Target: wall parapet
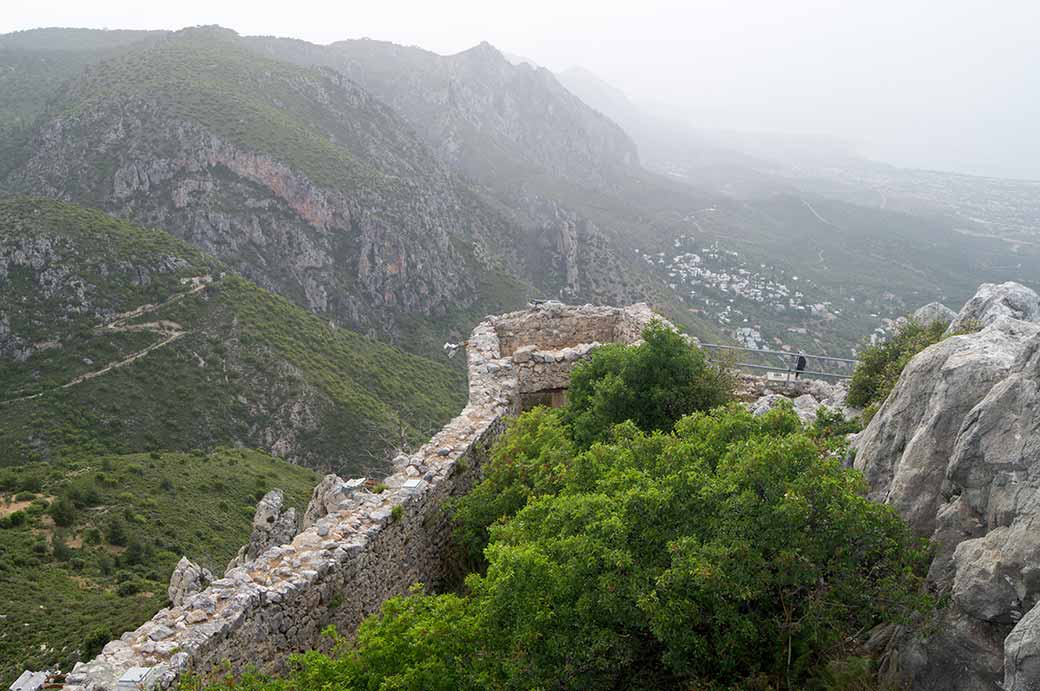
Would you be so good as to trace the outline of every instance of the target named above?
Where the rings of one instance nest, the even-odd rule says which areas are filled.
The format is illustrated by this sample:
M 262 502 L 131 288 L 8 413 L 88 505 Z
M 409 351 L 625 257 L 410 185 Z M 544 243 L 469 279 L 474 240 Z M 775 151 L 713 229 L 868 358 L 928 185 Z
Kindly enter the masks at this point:
M 565 388 L 572 368 L 602 342 L 637 343 L 644 328 L 657 317 L 645 303 L 624 307 L 571 306 L 550 302 L 521 311 L 489 317 L 476 326 L 466 344 L 470 394 L 465 408 L 415 453 L 399 456 L 382 492 L 369 491 L 361 480 L 345 481 L 329 475 L 317 489 L 305 515 L 304 528 L 287 544 L 271 547 L 251 561 L 235 566 L 200 592 L 185 595 L 178 605 L 163 609 L 141 626 L 108 643 L 94 660 L 78 664 L 66 678 L 67 691 L 114 691 L 125 688 L 169 688 L 185 672 L 204 673 L 228 665 L 236 672 L 251 666 L 276 669 L 288 654 L 320 646 L 322 629 L 331 624 L 350 634 L 389 597 L 406 593 L 415 582 L 435 586 L 452 575 L 451 525 L 442 507 L 445 501 L 468 491 L 480 477 L 481 466 L 508 417 L 519 413 L 524 395 Z

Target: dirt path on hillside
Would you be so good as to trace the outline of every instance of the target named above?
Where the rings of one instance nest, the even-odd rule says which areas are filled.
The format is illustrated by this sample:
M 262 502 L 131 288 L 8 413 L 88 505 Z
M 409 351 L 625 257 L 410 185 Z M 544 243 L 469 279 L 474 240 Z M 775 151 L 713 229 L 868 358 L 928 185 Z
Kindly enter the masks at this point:
M 26 396 L 0 401 L 0 406 L 35 399 L 57 390 L 68 388 L 104 375 L 114 370 L 124 367 L 177 340 L 189 332 L 176 322 L 169 320 L 162 320 L 132 324 L 127 322 L 171 305 L 206 289 L 212 282 L 212 276 L 206 275 L 184 280 L 192 286 L 188 291 L 176 294 L 162 303 L 145 304 L 126 312 L 115 315 L 111 320 L 95 329 L 99 332 L 146 332 L 160 336 L 161 340 L 133 353 L 118 361 L 108 364 L 100 369 L 77 376 L 65 383 L 42 392 Z

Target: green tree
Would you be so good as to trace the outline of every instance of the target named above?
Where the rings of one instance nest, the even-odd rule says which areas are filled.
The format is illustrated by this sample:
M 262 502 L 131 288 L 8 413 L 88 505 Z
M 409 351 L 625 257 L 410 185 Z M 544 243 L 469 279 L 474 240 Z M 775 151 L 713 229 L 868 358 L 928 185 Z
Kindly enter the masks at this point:
M 606 441 L 613 425 L 630 419 L 644 431 L 667 430 L 682 416 L 723 404 L 732 398 L 733 381 L 730 372 L 706 362 L 703 351 L 687 342 L 683 336 L 655 321 L 643 331 L 643 343 L 635 347 L 613 344 L 598 348 L 588 360 L 576 366 L 572 375 L 564 417 L 577 443 L 585 449 L 595 441 Z
M 106 529 L 105 536 L 108 543 L 115 546 L 127 546 L 128 534 L 125 525 L 121 519 L 115 517 L 109 523 Z
M 866 500 L 860 475 L 841 466 L 786 406 L 757 417 L 736 405 L 685 417 L 669 432 L 645 432 L 630 421 L 614 427 L 611 441 L 577 453 L 544 481 L 504 482 L 530 489 L 516 515 L 491 524 L 486 573 L 467 577 L 467 596 L 420 594 L 393 599 L 362 625 L 355 645 L 339 644 L 331 657 L 314 652 L 294 658 L 291 674 L 279 680 L 236 680 L 235 689 L 293 690 L 550 689 L 640 689 L 805 688 L 820 679 L 868 675 L 871 666 L 858 657 L 858 637 L 880 622 L 900 619 L 930 604 L 920 593 L 927 556 L 892 509 Z M 559 416 L 544 410 L 521 418 L 522 432 L 503 440 L 526 465 L 545 452 L 559 434 Z
M 451 506 L 456 523 L 455 539 L 462 546 L 468 566 L 475 569 L 483 564 L 483 551 L 489 539 L 488 529 L 494 523 L 507 520 L 525 506 L 530 498 L 558 492 L 562 488 L 569 466 L 576 454 L 576 450 L 559 411 L 543 407 L 537 407 L 514 420 L 496 443 L 484 468 L 484 478 L 471 492 L 455 501 Z
M 61 496 L 48 507 L 48 512 L 56 526 L 67 527 L 72 525 L 75 519 L 77 511 L 74 502 L 66 493 Z

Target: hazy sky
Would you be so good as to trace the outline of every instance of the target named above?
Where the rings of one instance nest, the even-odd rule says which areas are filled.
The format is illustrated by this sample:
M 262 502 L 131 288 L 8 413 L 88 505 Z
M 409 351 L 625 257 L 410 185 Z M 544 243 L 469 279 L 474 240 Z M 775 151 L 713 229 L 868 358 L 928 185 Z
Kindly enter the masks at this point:
M 274 34 L 321 42 L 364 36 L 420 46 L 443 53 L 458 52 L 483 40 L 556 70 L 580 64 L 627 92 L 636 101 L 667 103 L 689 114 L 690 121 L 701 127 L 821 134 L 846 140 L 867 155 L 896 164 L 1011 177 L 1040 177 L 1040 0 L 691 0 L 683 3 L 664 0 L 511 0 L 366 0 L 266 2 L 262 0 L 180 0 L 158 3 L 127 0 L 0 0 L 0 32 L 43 26 L 72 26 L 122 28 L 168 28 L 217 23 L 247 34 Z

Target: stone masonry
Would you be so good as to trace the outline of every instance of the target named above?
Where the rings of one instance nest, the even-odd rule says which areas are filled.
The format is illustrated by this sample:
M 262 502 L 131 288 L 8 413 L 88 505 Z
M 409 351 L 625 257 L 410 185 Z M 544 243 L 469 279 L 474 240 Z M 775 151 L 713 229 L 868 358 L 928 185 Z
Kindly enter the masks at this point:
M 416 582 L 434 588 L 452 575 L 451 526 L 441 506 L 447 498 L 467 492 L 479 478 L 482 460 L 509 417 L 521 409 L 524 397 L 565 390 L 571 369 L 599 343 L 634 343 L 655 316 L 644 303 L 623 308 L 566 305 L 551 302 L 526 310 L 488 318 L 476 327 L 467 343 L 469 400 L 462 412 L 413 454 L 397 457 L 396 471 L 381 482 L 386 489 L 375 494 L 364 481 L 327 477 L 317 490 L 304 518 L 304 529 L 287 544 L 270 547 L 251 560 L 234 566 L 200 592 L 187 592 L 178 604 L 160 611 L 149 621 L 106 645 L 97 659 L 76 665 L 63 687 L 70 691 L 115 691 L 120 679 L 136 679 L 134 688 L 169 688 L 183 672 L 205 673 L 225 665 L 237 672 L 251 665 L 276 670 L 289 653 L 321 646 L 320 630 L 331 624 L 348 635 L 387 598 L 406 592 Z

